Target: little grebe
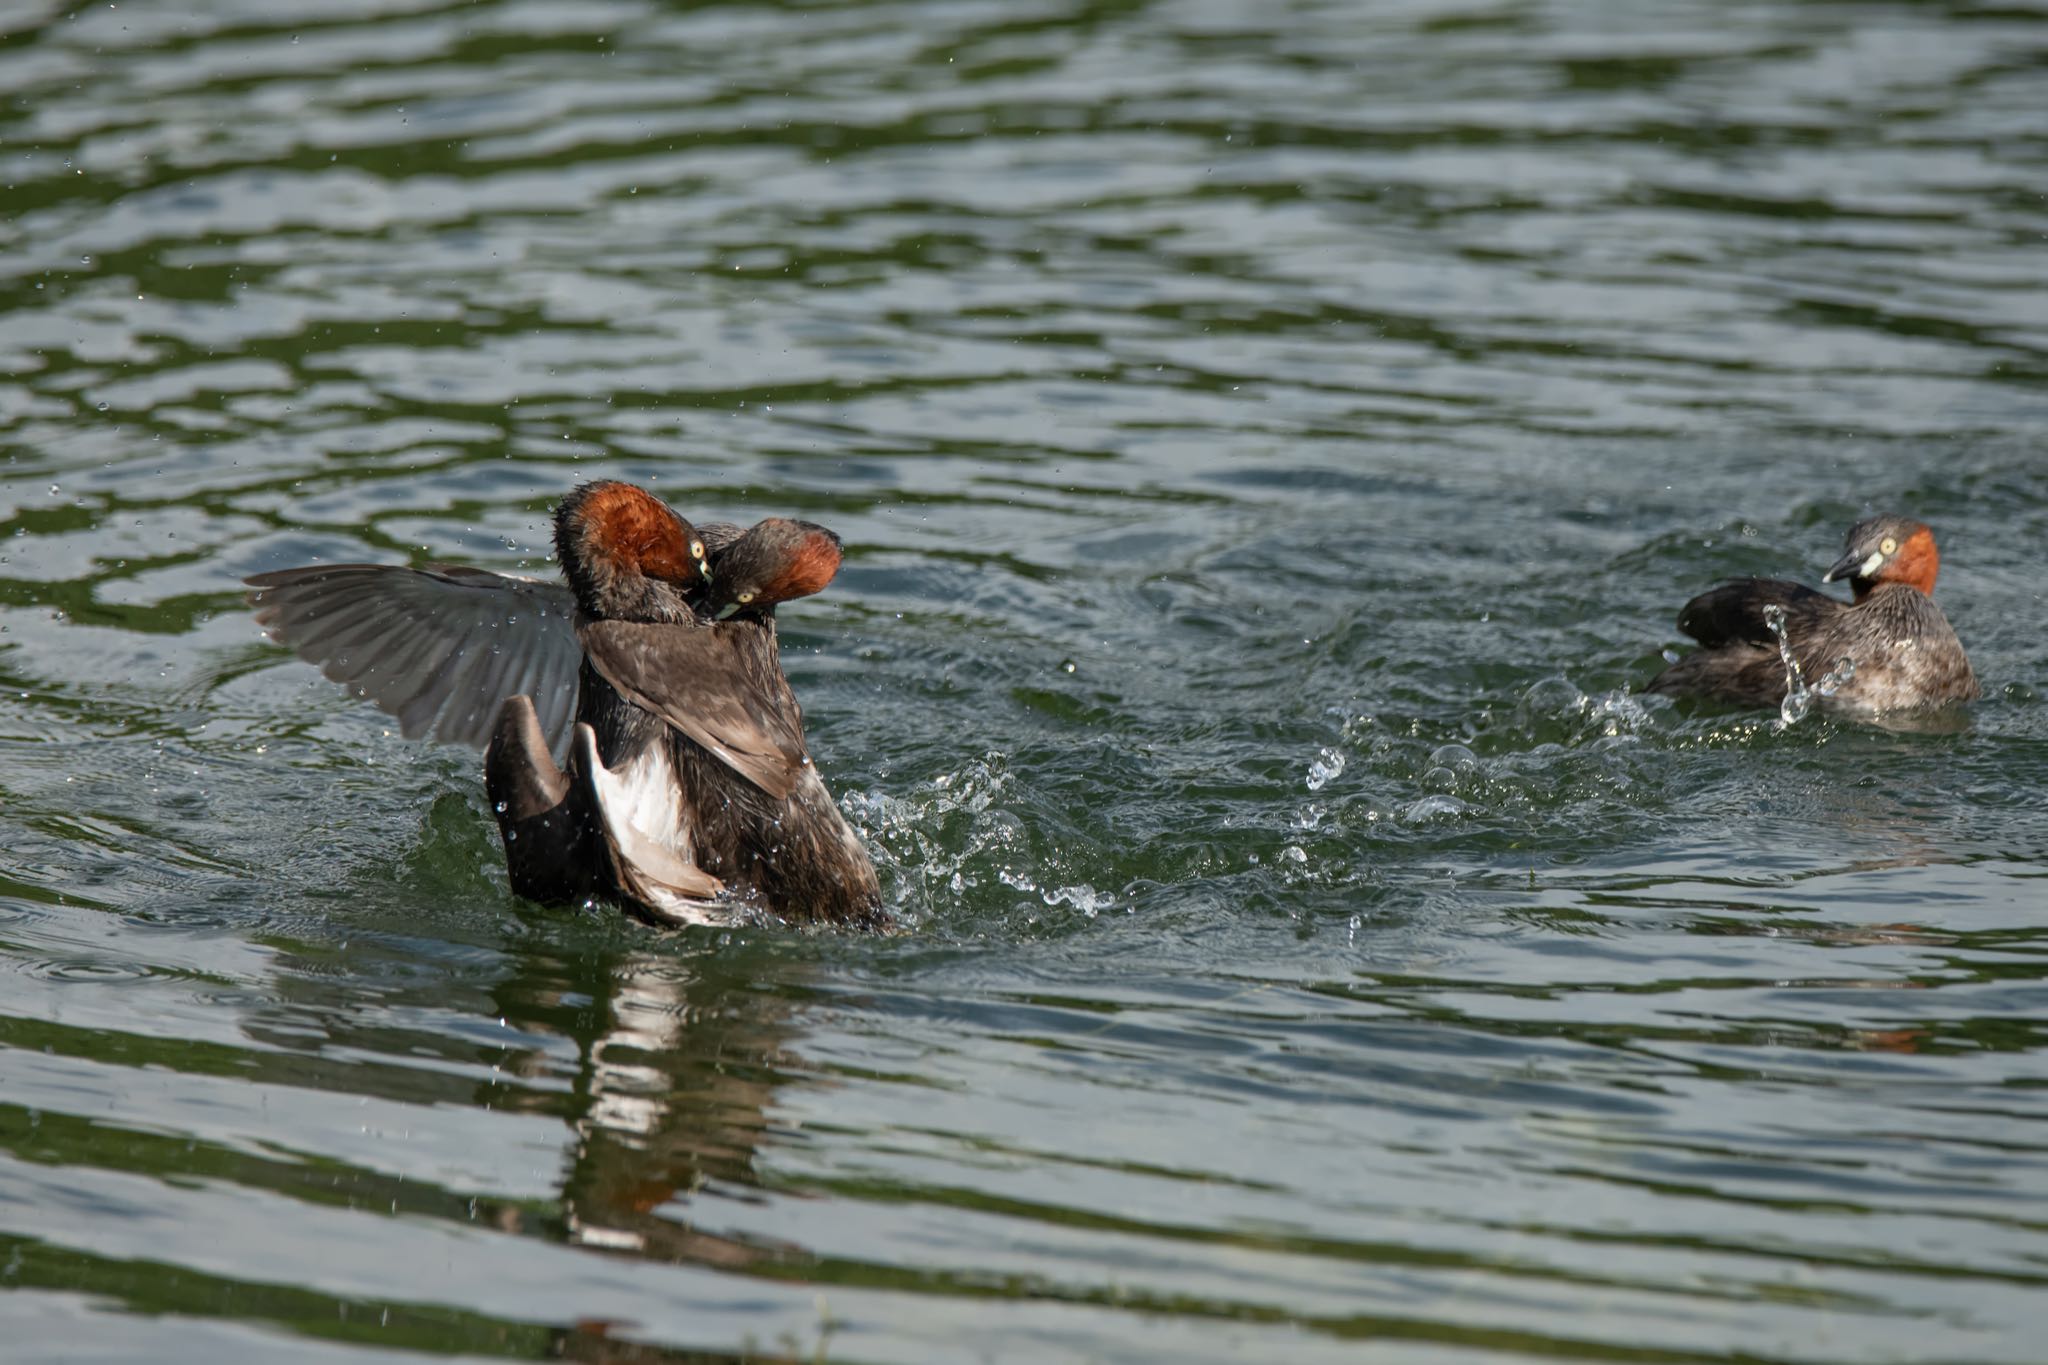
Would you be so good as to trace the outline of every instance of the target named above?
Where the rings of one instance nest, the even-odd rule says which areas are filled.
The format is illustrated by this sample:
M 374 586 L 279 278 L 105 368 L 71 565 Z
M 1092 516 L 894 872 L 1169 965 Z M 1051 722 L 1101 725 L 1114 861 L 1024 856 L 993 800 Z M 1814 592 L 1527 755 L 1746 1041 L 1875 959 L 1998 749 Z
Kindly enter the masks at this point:
M 456 566 L 331 565 L 279 571 L 247 579 L 258 621 L 328 675 L 399 718 L 403 733 L 486 746 L 486 784 L 503 836 L 514 890 L 543 903 L 605 897 L 658 924 L 729 923 L 755 906 L 787 919 L 873 926 L 886 924 L 874 867 L 809 761 L 798 707 L 780 665 L 774 606 L 825 588 L 840 567 L 840 540 L 822 527 L 773 517 L 747 529 L 721 523 L 695 528 L 652 494 L 626 483 L 584 484 L 564 499 L 555 516 L 555 544 L 568 586 Z
M 1981 691 L 1961 644 L 1932 595 L 1940 560 L 1931 529 L 1920 522 L 1880 515 L 1857 522 L 1846 535 L 1844 555 L 1822 576 L 1823 583 L 1848 578 L 1854 599 L 1847 603 L 1795 582 L 1756 578 L 1727 581 L 1688 602 L 1678 617 L 1678 627 L 1702 647 L 1664 670 L 1649 685 L 1649 691 L 1757 706 L 1778 706 L 1789 690 L 1787 672 L 1766 609 L 1778 608 L 1785 640 L 1809 684 L 1833 672 L 1840 682 L 1822 702 L 1838 710 L 1865 715 L 1932 708 L 1976 699 Z

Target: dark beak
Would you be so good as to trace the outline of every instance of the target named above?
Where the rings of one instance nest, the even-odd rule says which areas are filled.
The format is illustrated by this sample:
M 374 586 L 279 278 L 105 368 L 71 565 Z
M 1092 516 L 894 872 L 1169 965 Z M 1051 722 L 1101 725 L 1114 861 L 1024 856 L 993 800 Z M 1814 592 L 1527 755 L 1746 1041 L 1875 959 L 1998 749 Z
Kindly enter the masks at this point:
M 1853 577 L 1868 557 L 1868 553 L 1852 551 L 1846 553 L 1823 574 L 1821 582 L 1829 583 Z

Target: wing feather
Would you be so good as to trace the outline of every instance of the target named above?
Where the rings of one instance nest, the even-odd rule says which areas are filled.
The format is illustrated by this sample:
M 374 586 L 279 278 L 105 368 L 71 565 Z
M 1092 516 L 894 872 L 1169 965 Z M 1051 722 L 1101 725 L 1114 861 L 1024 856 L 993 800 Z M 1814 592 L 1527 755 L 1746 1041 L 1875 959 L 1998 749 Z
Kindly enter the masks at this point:
M 437 740 L 456 742 L 482 722 L 487 711 L 494 714 L 512 684 L 508 662 L 493 636 L 488 634 L 451 657 L 452 665 L 442 677 L 433 700 L 438 703 L 426 728 Z
M 1726 581 L 1689 601 L 1679 614 L 1677 625 L 1682 632 L 1709 647 L 1743 643 L 1775 647 L 1777 638 L 1765 622 L 1764 608 L 1775 604 L 1786 609 L 1786 627 L 1794 636 L 1807 633 L 1846 604 L 1814 589 L 1786 580 L 1751 578 Z
M 565 752 L 574 710 L 581 653 L 573 627 L 573 598 L 560 584 L 459 566 L 431 565 L 421 569 L 387 565 L 340 564 L 311 566 L 255 575 L 246 580 L 255 617 L 271 636 L 321 668 L 324 674 L 399 718 L 402 733 L 486 747 L 498 706 L 507 695 L 530 694 L 552 750 Z
M 787 799 L 808 762 L 800 716 L 781 670 L 769 624 L 744 621 L 674 625 L 611 621 L 585 621 L 576 632 L 596 672 L 629 700 L 660 716 L 773 798 Z

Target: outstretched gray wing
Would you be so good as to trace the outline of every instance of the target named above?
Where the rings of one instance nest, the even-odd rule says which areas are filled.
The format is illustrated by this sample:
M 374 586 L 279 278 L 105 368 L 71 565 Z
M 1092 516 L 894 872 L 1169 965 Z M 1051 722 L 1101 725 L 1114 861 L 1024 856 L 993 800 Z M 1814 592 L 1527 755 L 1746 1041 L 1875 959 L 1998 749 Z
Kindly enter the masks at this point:
M 565 753 L 577 697 L 581 650 L 575 634 L 573 596 L 560 584 L 459 566 L 431 565 L 424 568 L 365 564 L 334 564 L 282 570 L 247 578 L 255 619 L 276 639 L 320 667 L 325 675 L 399 719 L 402 734 L 486 747 L 501 700 L 522 693 L 531 697 L 552 752 Z

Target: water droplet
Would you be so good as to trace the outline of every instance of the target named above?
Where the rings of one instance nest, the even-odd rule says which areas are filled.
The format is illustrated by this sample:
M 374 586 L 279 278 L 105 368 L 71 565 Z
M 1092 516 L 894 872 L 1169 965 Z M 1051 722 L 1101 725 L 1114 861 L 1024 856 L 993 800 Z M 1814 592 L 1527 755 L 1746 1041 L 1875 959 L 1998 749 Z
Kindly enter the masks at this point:
M 1788 692 L 1781 702 L 1778 728 L 1783 729 L 1796 724 L 1809 713 L 1812 703 L 1812 693 L 1802 688 L 1798 691 Z
M 1810 712 L 1816 692 L 1805 684 L 1802 667 L 1792 652 L 1786 627 L 1787 614 L 1784 605 L 1772 603 L 1764 606 L 1761 613 L 1767 627 L 1776 638 L 1780 657 L 1786 671 L 1787 690 L 1780 707 L 1780 717 L 1775 728 L 1781 731 L 1799 722 Z
M 1812 690 L 1815 694 L 1822 697 L 1832 697 L 1844 685 L 1854 679 L 1856 669 L 1853 659 L 1844 657 L 1837 660 L 1835 666 L 1814 683 Z

